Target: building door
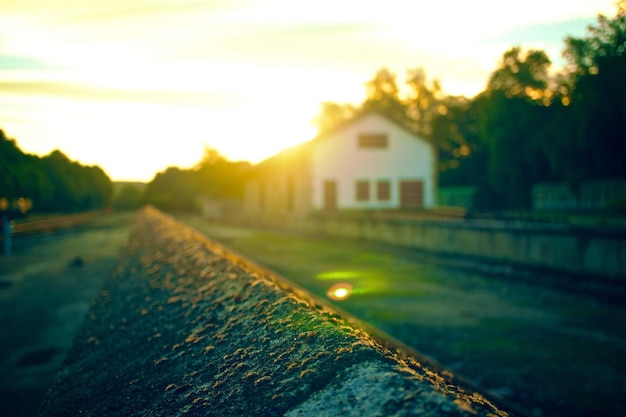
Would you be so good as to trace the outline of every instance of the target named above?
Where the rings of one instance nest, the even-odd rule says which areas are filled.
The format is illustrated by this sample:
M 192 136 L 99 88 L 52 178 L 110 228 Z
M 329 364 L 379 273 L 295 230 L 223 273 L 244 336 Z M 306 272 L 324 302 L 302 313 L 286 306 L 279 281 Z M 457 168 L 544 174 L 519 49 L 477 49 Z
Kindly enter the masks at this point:
M 324 188 L 323 186 L 324 194 L 324 210 L 328 212 L 332 212 L 336 211 L 337 207 L 337 185 L 336 181 L 324 181 Z
M 400 181 L 400 208 L 407 209 L 424 208 L 424 185 L 423 181 Z

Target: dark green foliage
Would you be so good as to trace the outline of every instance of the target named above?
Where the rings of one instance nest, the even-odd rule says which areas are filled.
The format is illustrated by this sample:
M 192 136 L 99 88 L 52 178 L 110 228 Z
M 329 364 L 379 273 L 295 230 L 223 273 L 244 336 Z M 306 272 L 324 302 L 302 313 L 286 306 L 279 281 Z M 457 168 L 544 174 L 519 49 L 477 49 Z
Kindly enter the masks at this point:
M 322 134 L 327 132 L 354 116 L 357 109 L 349 104 L 339 104 L 331 102 L 322 102 L 320 113 L 312 120 L 312 124 L 317 128 L 318 134 Z
M 113 201 L 113 208 L 120 210 L 131 210 L 138 209 L 143 203 L 143 183 L 115 183 L 118 187 L 115 193 Z
M 250 165 L 246 162 L 230 162 L 213 149 L 207 148 L 203 158 L 193 169 L 182 169 L 175 167 L 169 167 L 166 171 L 157 174 L 154 178 L 146 187 L 144 195 L 144 201 L 161 209 L 169 211 L 198 211 L 200 203 L 200 196 L 220 200 L 230 200 L 242 198 L 247 174 Z
M 464 97 L 447 97 L 446 102 L 446 114 L 435 116 L 432 122 L 432 139 L 439 149 L 439 186 L 465 186 L 478 184 L 486 178 L 487 170 L 487 149 L 479 134 L 476 119 L 480 112 L 479 100 L 471 101 Z
M 192 171 L 198 184 L 199 191 L 204 195 L 211 198 L 234 199 L 242 198 L 244 191 L 245 183 L 250 165 L 248 162 L 231 162 L 219 154 L 215 149 L 209 148 L 205 148 L 204 155 L 202 159 Z
M 111 181 L 104 171 L 97 166 L 84 166 L 76 162 L 70 161 L 64 154 L 57 150 L 42 158 L 36 156 L 23 153 L 12 139 L 7 138 L 2 130 L 0 130 L 0 196 L 12 199 L 23 197 L 30 198 L 33 203 L 33 212 L 74 212 L 91 210 L 106 207 L 110 203 L 112 194 L 112 186 Z
M 622 179 L 626 177 L 626 116 L 626 15 L 622 6 L 613 19 L 599 15 L 597 25 L 588 27 L 588 37 L 581 39 L 567 38 L 564 55 L 570 65 L 565 72 L 551 77 L 548 72 L 549 60 L 542 51 L 529 51 L 523 54 L 519 48 L 513 48 L 504 54 L 500 67 L 493 73 L 487 90 L 473 100 L 480 108 L 475 118 L 480 138 L 488 151 L 486 180 L 479 191 L 487 208 L 528 208 L 530 204 L 530 191 L 534 183 L 545 181 L 566 181 L 575 192 L 580 182 L 597 179 Z
M 199 191 L 194 177 L 192 171 L 188 170 L 182 170 L 176 167 L 169 167 L 165 172 L 157 174 L 151 182 L 147 186 L 144 195 L 146 202 L 164 210 L 194 210 L 196 207 L 196 198 Z
M 399 90 L 396 83 L 396 75 L 385 68 L 381 68 L 376 74 L 374 78 L 365 84 L 367 97 L 362 106 L 364 110 L 376 110 L 381 112 L 396 120 L 406 118 L 406 107 L 399 97 Z
M 611 19 L 599 15 L 597 25 L 588 28 L 588 36 L 582 39 L 568 38 L 566 41 L 567 47 L 564 54 L 571 67 L 568 82 L 571 93 L 571 107 L 563 110 L 560 116 L 558 127 L 568 133 L 568 143 L 562 143 L 564 153 L 561 161 L 553 161 L 563 170 L 567 180 L 573 183 L 589 178 L 626 178 L 626 165 L 623 161 L 626 156 L 626 15 L 625 2 L 623 2 L 615 18 Z

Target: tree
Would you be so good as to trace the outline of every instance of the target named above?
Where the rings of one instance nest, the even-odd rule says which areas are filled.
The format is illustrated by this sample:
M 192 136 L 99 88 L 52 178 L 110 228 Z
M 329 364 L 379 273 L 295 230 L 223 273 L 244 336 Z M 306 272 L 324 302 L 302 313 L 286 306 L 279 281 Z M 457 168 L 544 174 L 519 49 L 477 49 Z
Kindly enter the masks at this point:
M 19 194 L 20 186 L 20 179 L 24 174 L 21 167 L 23 162 L 24 156 L 17 146 L 14 140 L 10 139 L 5 135 L 4 131 L 0 129 L 0 197 L 12 199 L 24 196 Z
M 214 148 L 205 145 L 203 152 L 203 155 L 200 161 L 196 164 L 195 169 L 198 170 L 204 169 L 208 167 L 227 164 L 228 160 L 223 156 Z
M 487 150 L 478 131 L 477 123 L 479 106 L 477 101 L 472 101 L 462 96 L 457 97 L 446 97 L 445 103 L 446 109 L 445 115 L 438 113 L 433 119 L 431 139 L 439 148 L 439 185 L 444 186 L 466 186 L 478 184 L 485 179 L 487 172 Z
M 184 211 L 193 211 L 197 209 L 199 191 L 194 176 L 194 171 L 190 170 L 183 170 L 177 167 L 169 167 L 163 172 L 157 173 L 151 182 L 147 184 L 144 194 L 145 201 L 163 210 Z
M 446 115 L 448 111 L 448 107 L 446 104 L 447 98 L 443 93 L 438 80 L 433 80 L 429 85 L 426 74 L 423 68 L 420 67 L 407 71 L 407 79 L 406 83 L 409 88 L 409 94 L 406 101 L 407 111 L 407 115 L 410 120 L 414 131 L 426 137 L 430 137 L 432 134 L 433 122 L 436 117 Z
M 529 208 L 531 203 L 531 189 L 533 184 L 550 176 L 544 150 L 545 130 L 550 114 L 544 105 L 550 103 L 545 100 L 550 82 L 549 73 L 550 61 L 544 51 L 534 50 L 524 51 L 518 47 L 514 47 L 504 53 L 499 65 L 490 78 L 487 90 L 476 98 L 473 104 L 476 114 L 477 132 L 484 147 L 487 178 L 480 185 L 480 193 L 483 205 L 504 208 Z
M 565 179 L 575 186 L 581 181 L 592 179 L 626 178 L 626 167 L 622 160 L 626 152 L 626 83 L 623 78 L 626 73 L 626 1 L 620 1 L 616 16 L 611 19 L 601 15 L 597 18 L 597 26 L 588 26 L 588 35 L 583 38 L 566 38 L 566 48 L 563 53 L 568 63 L 568 77 L 562 88 L 567 90 L 568 94 L 564 98 L 564 107 L 558 116 L 560 123 L 556 127 L 565 133 L 558 145 L 558 154 L 551 159 L 552 166 L 562 172 Z
M 519 97 L 534 101 L 543 101 L 544 95 L 549 82 L 549 70 L 551 63 L 545 52 L 540 50 L 530 50 L 524 51 L 519 47 L 513 47 L 504 53 L 500 62 L 498 69 L 491 75 L 487 89 L 489 91 L 502 91 L 508 98 Z
M 396 81 L 396 75 L 386 68 L 378 70 L 373 79 L 369 81 L 365 84 L 366 92 L 366 99 L 362 107 L 365 110 L 376 110 L 396 120 L 406 120 L 406 107 L 399 97 L 399 90 Z
M 357 109 L 353 106 L 349 104 L 339 104 L 331 102 L 322 102 L 320 112 L 312 121 L 312 123 L 317 129 L 318 136 L 325 133 L 340 125 L 343 122 L 353 117 L 356 113 Z
M 217 150 L 207 147 L 202 159 L 195 167 L 197 187 L 201 194 L 208 197 L 222 199 L 237 199 L 243 197 L 245 183 L 250 165 L 248 162 L 233 162 L 220 155 Z
M 25 154 L 20 150 L 15 141 L 7 138 L 0 129 L 0 196 L 12 199 L 23 197 L 30 198 L 33 202 L 33 211 L 54 211 L 58 212 L 90 210 L 107 206 L 110 202 L 112 191 L 112 184 L 106 173 L 96 166 L 88 167 L 72 161 L 60 151 L 57 150 L 42 158 L 33 155 Z
M 112 199 L 113 190 L 111 180 L 101 168 L 96 166 L 84 166 L 71 160 L 59 150 L 55 150 L 41 160 L 43 171 L 50 182 L 52 191 L 47 201 L 43 202 L 43 208 L 52 211 L 83 211 L 108 206 Z
M 143 200 L 142 189 L 140 185 L 131 183 L 128 183 L 123 185 L 115 195 L 113 202 L 113 208 L 120 210 L 134 210 L 138 208 L 143 204 Z
M 177 167 L 169 167 L 165 172 L 159 173 L 154 178 L 146 187 L 144 197 L 146 203 L 154 205 L 164 210 L 185 211 L 194 211 L 199 209 L 200 200 L 202 196 L 214 199 L 239 199 L 243 197 L 245 183 L 250 165 L 246 162 L 232 162 L 220 155 L 218 151 L 206 146 L 202 159 L 191 169 L 181 169 Z

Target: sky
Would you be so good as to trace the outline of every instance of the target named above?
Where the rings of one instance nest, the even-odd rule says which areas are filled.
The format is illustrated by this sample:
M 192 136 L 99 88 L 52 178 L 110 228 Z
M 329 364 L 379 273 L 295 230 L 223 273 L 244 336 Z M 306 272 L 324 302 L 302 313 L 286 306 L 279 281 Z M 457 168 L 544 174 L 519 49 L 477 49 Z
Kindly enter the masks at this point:
M 429 0 L 319 0 L 306 2 L 283 0 L 0 0 L 0 127 L 25 152 L 44 156 L 56 148 L 85 165 L 100 165 L 113 180 L 148 181 L 169 166 L 191 167 L 201 159 L 205 147 L 212 147 L 231 160 L 245 160 L 256 163 L 289 146 L 314 138 L 316 132 L 312 122 L 324 101 L 358 104 L 365 98 L 364 84 L 382 67 L 390 68 L 402 85 L 407 70 L 422 67 L 430 79 L 437 77 L 446 93 L 471 97 L 483 90 L 502 54 L 513 45 L 544 50 L 558 67 L 566 35 L 582 37 L 599 13 L 615 16 L 615 0 Z

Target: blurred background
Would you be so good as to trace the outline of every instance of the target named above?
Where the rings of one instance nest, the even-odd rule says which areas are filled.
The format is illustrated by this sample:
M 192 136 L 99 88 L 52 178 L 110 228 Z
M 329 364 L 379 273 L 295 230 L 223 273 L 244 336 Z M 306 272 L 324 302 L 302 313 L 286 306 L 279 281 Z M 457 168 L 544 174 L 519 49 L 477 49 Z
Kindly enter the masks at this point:
M 17 374 L 33 383 L 41 396 L 70 345 L 75 330 L 64 328 L 64 342 L 49 336 L 51 323 L 32 324 L 33 315 L 51 315 L 28 307 L 41 304 L 41 292 L 58 297 L 50 308 L 79 304 L 70 327 L 76 329 L 131 226 L 134 211 L 148 203 L 250 257 L 398 339 L 528 416 L 624 415 L 626 337 L 624 292 L 626 240 L 626 5 L 625 1 L 448 2 L 444 3 L 321 1 L 306 5 L 283 1 L 30 1 L 0 0 L 0 203 L 4 256 L 0 263 L 0 303 L 3 315 L 2 403 L 14 415 L 32 415 L 21 408 Z M 85 273 L 96 281 L 79 291 Z

